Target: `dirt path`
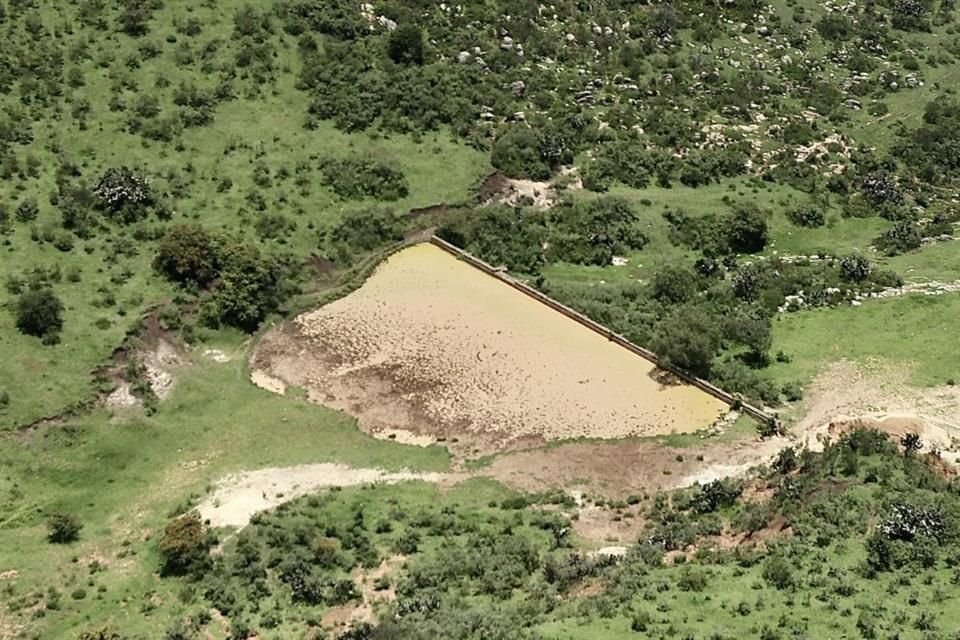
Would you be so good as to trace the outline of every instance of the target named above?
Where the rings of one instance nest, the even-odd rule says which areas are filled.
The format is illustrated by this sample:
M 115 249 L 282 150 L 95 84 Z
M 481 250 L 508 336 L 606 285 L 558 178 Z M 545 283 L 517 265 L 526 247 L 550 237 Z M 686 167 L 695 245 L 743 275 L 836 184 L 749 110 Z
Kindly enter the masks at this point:
M 768 462 L 789 441 L 778 438 L 769 440 L 748 439 L 735 444 L 715 444 L 706 439 L 702 446 L 682 448 L 669 447 L 650 441 L 634 440 L 588 443 L 567 443 L 557 446 L 507 453 L 496 457 L 489 466 L 469 471 L 442 473 L 389 472 L 372 468 L 356 468 L 330 463 L 268 468 L 230 475 L 220 480 L 213 491 L 198 507 L 201 516 L 216 527 L 244 527 L 253 515 L 299 497 L 328 488 L 417 480 L 451 486 L 471 478 L 486 477 L 523 492 L 539 492 L 558 488 L 576 495 L 588 494 L 609 499 L 625 499 L 628 495 L 675 489 L 724 477 L 744 475 L 755 466 Z
M 241 527 L 246 525 L 255 513 L 271 509 L 283 503 L 324 488 L 353 486 L 377 483 L 393 483 L 415 480 L 434 482 L 453 479 L 453 475 L 434 473 L 388 472 L 378 469 L 352 468 L 341 464 L 321 463 L 275 468 L 266 468 L 227 476 L 217 483 L 215 490 L 198 507 L 201 517 L 209 520 L 213 527 Z

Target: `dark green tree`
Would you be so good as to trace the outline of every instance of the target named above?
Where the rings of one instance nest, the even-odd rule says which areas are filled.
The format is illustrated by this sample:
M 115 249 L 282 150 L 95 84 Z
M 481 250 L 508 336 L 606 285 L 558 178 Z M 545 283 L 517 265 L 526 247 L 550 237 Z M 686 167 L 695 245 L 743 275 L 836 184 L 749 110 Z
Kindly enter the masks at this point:
M 64 513 L 55 513 L 47 520 L 48 533 L 47 538 L 49 542 L 59 544 L 69 543 L 78 540 L 82 525 L 75 516 Z
M 197 574 L 206 569 L 210 563 L 209 551 L 212 545 L 212 540 L 198 513 L 193 511 L 175 519 L 168 523 L 160 540 L 159 547 L 163 563 L 161 569 L 163 575 L 184 575 L 190 573 Z
M 221 243 L 219 239 L 200 225 L 192 224 L 182 224 L 171 227 L 159 241 L 157 253 L 154 260 L 154 268 L 170 280 L 183 283 L 191 282 L 201 286 L 206 286 L 218 275 L 221 264 Z
M 225 246 L 222 255 L 222 266 L 219 279 L 212 300 L 217 319 L 225 323 L 246 330 L 254 330 L 265 316 L 278 308 L 284 294 L 281 284 L 281 265 L 274 258 L 264 255 L 253 245 L 242 243 Z
M 661 301 L 673 304 L 687 302 L 695 296 L 698 290 L 697 283 L 698 278 L 696 273 L 686 267 L 675 265 L 666 265 L 655 273 L 651 281 L 651 292 L 653 297 Z
M 421 28 L 413 24 L 406 23 L 398 26 L 389 36 L 387 50 L 389 57 L 398 64 L 409 64 L 422 65 L 424 61 L 424 36 Z
M 702 309 L 688 305 L 679 308 L 672 314 L 658 324 L 651 345 L 652 349 L 666 365 L 675 367 L 696 375 L 705 376 L 709 374 L 712 360 L 719 352 L 720 344 L 716 325 L 708 313 Z
M 761 251 L 766 245 L 768 238 L 768 231 L 766 215 L 760 208 L 753 204 L 739 204 L 727 218 L 727 238 L 731 250 L 742 253 L 755 253 Z
M 45 342 L 56 342 L 63 326 L 63 317 L 64 305 L 50 287 L 29 289 L 21 293 L 15 304 L 16 314 L 16 325 L 20 331 L 26 334 L 44 338 Z

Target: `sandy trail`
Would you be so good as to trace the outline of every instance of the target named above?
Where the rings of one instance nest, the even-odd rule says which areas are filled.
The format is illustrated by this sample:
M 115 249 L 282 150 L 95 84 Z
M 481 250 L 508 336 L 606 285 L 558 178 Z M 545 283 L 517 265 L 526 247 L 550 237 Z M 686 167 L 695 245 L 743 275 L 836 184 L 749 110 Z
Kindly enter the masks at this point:
M 630 440 L 588 443 L 565 443 L 557 446 L 505 453 L 496 457 L 488 466 L 470 471 L 439 473 L 390 472 L 373 468 L 352 468 L 342 464 L 326 463 L 266 468 L 234 474 L 222 478 L 197 509 L 215 527 L 244 527 L 253 515 L 302 496 L 329 488 L 417 480 L 449 487 L 472 478 L 489 478 L 521 492 L 532 493 L 560 488 L 577 496 L 587 492 L 613 499 L 658 490 L 669 490 L 730 476 L 741 476 L 757 465 L 768 462 L 789 442 L 781 437 L 767 440 L 748 439 L 738 443 L 719 444 L 706 441 L 700 447 L 675 448 L 648 441 Z
M 393 483 L 415 480 L 438 482 L 450 478 L 449 474 L 433 473 L 389 472 L 379 469 L 355 468 L 333 463 L 319 463 L 280 468 L 267 468 L 230 475 L 219 481 L 215 489 L 198 507 L 201 517 L 215 527 L 244 527 L 255 513 L 271 509 L 293 499 L 331 487 L 343 487 L 379 483 Z

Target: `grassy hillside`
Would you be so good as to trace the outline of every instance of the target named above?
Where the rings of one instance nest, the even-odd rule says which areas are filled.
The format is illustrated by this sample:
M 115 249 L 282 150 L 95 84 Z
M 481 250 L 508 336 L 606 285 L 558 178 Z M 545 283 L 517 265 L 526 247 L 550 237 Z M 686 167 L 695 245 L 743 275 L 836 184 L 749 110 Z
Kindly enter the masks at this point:
M 284 638 L 316 633 L 349 640 L 428 638 L 948 638 L 955 628 L 956 488 L 937 463 L 864 434 L 761 474 L 761 480 L 583 505 L 560 493 L 522 497 L 491 483 L 472 481 L 448 492 L 426 485 L 352 489 L 306 497 L 259 518 L 243 533 L 201 530 L 177 519 L 227 473 L 319 461 L 394 470 L 447 471 L 448 453 L 367 438 L 346 415 L 256 388 L 248 381 L 247 350 L 265 324 L 352 287 L 381 250 L 411 235 L 433 231 L 528 281 L 681 367 L 772 408 L 797 403 L 808 381 L 837 359 L 908 366 L 914 386 L 949 384 L 960 374 L 951 331 L 958 293 L 872 298 L 901 286 L 958 280 L 960 103 L 955 94 L 960 46 L 956 7 L 951 0 L 658 2 L 482 0 L 459 4 L 410 1 L 0 0 L 0 540 L 0 638 Z M 645 531 L 620 563 L 582 555 L 571 529 L 588 507 Z M 160 401 L 148 365 L 158 338 L 178 352 L 172 395 Z M 165 529 L 172 520 L 188 543 L 179 575 L 163 575 Z M 350 590 L 349 580 L 377 569 L 379 560 L 391 560 L 374 606 Z M 76 542 L 50 543 L 48 525 L 57 514 L 82 525 Z M 137 397 L 131 408 L 107 407 L 100 401 L 116 388 Z M 344 608 L 361 609 L 369 624 L 335 625 Z M 741 421 L 716 443 L 729 446 L 754 427 Z M 936 522 L 910 529 L 890 518 Z

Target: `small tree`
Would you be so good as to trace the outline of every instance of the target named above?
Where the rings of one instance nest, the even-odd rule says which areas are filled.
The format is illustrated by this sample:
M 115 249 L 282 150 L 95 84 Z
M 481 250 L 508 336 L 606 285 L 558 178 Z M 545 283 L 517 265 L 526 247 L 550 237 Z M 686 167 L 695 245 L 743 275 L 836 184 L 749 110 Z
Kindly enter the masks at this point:
M 674 304 L 686 302 L 697 294 L 697 275 L 686 267 L 674 265 L 666 265 L 654 274 L 651 283 L 651 290 L 653 297 L 661 301 Z
M 765 581 L 779 590 L 783 590 L 791 588 L 794 584 L 793 572 L 790 563 L 782 557 L 772 557 L 764 563 L 762 574 Z
M 388 55 L 395 62 L 399 64 L 411 64 L 422 65 L 424 61 L 424 38 L 422 30 L 418 26 L 411 24 L 402 24 L 391 33 L 388 40 Z
M 822 209 L 814 205 L 802 205 L 786 211 L 786 217 L 796 226 L 811 228 L 822 227 L 825 223 L 825 217 Z
M 15 216 L 18 221 L 23 222 L 29 222 L 34 220 L 38 217 L 39 209 L 36 199 L 32 198 L 28 198 L 19 203 L 15 211 Z
M 869 260 L 863 256 L 858 254 L 852 254 L 842 257 L 839 267 L 841 278 L 847 281 L 856 283 L 861 282 L 867 279 L 872 271 L 872 266 Z
M 43 338 L 45 343 L 56 343 L 63 326 L 63 317 L 64 305 L 49 287 L 39 289 L 30 289 L 21 293 L 16 303 L 16 325 L 21 332 L 30 335 Z
M 154 260 L 154 268 L 169 279 L 179 282 L 193 282 L 200 286 L 206 286 L 217 276 L 220 266 L 220 243 L 215 236 L 199 225 L 185 224 L 172 226 L 159 241 L 157 254 Z
M 658 324 L 651 345 L 665 365 L 674 366 L 697 375 L 704 376 L 709 373 L 712 359 L 718 354 L 720 346 L 716 325 L 707 313 L 693 307 L 683 306 Z
M 209 565 L 209 551 L 212 544 L 212 540 L 198 513 L 194 511 L 177 518 L 168 523 L 159 544 L 161 555 L 163 559 L 162 573 L 166 575 L 182 575 L 201 572 Z
M 125 223 L 134 222 L 143 218 L 147 215 L 149 207 L 155 203 L 146 177 L 126 167 L 107 169 L 97 182 L 92 192 L 97 198 L 99 207 L 111 217 Z
M 125 637 L 108 626 L 104 626 L 99 628 L 85 631 L 78 636 L 78 640 L 124 640 Z
M 49 542 L 57 544 L 64 544 L 76 541 L 79 537 L 79 533 L 82 528 L 82 524 L 73 515 L 62 513 L 55 513 L 47 521 L 48 533 L 47 538 Z
M 923 448 L 923 444 L 919 434 L 911 432 L 901 437 L 900 442 L 904 450 L 905 455 L 909 456 Z
M 742 253 L 755 253 L 764 249 L 768 239 L 768 228 L 765 214 L 758 206 L 751 204 L 742 204 L 737 206 L 727 219 L 727 237 L 730 248 L 734 251 Z
M 798 458 L 796 454 L 796 450 L 792 447 L 786 447 L 780 451 L 772 466 L 778 473 L 785 475 L 796 469 L 798 465 Z
M 274 258 L 262 255 L 255 245 L 239 243 L 225 247 L 222 256 L 222 268 L 220 274 L 220 280 L 211 301 L 218 320 L 248 331 L 254 329 L 264 317 L 278 308 L 285 294 L 282 278 L 282 265 Z

